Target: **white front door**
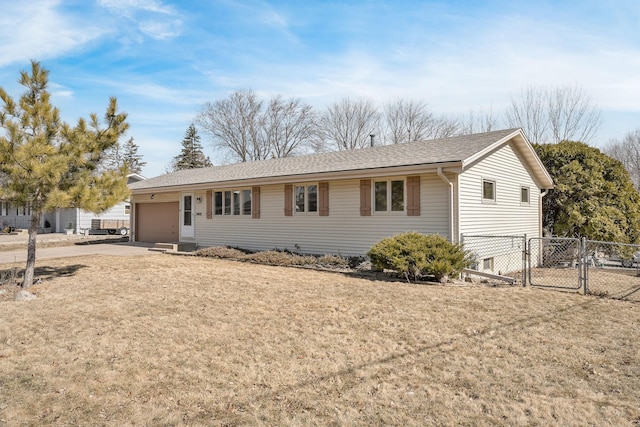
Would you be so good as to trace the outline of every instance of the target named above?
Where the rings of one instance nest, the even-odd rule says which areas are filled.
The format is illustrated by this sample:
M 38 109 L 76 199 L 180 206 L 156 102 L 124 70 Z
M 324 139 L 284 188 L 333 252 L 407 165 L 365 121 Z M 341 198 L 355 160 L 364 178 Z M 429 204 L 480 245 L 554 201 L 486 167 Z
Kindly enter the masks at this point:
M 181 214 L 180 225 L 181 223 L 180 232 L 180 238 L 183 239 L 185 238 L 190 239 L 194 238 L 195 220 L 195 214 L 194 193 L 183 193 L 181 201 L 181 208 L 180 210 Z

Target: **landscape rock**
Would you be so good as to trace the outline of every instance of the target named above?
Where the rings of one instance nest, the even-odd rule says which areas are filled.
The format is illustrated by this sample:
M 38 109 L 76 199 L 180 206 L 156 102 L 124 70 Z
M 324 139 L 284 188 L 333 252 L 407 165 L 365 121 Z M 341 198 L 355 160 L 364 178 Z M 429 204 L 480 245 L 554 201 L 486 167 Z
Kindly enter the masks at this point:
M 15 294 L 14 301 L 26 301 L 31 300 L 37 298 L 36 295 L 30 292 L 23 290 L 22 290 Z

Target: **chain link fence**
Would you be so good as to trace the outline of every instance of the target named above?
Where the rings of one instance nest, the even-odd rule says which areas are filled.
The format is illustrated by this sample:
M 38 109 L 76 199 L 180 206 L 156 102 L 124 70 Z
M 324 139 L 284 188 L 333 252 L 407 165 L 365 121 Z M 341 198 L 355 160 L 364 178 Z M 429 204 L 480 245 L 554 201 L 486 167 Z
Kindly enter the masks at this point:
M 463 235 L 461 241 L 465 249 L 471 252 L 475 259 L 475 263 L 470 269 L 465 271 L 465 273 L 472 276 L 476 275 L 480 277 L 491 278 L 507 282 L 512 279 L 511 283 L 524 284 L 525 276 L 524 277 L 525 265 L 524 253 L 526 245 L 526 236 L 513 236 L 507 235 L 503 236 Z
M 474 255 L 476 262 L 465 274 L 498 280 L 518 284 L 581 292 L 598 296 L 635 301 L 640 301 L 640 245 L 633 245 L 574 238 L 528 238 L 524 236 L 463 235 L 461 241 L 465 248 Z
M 587 294 L 636 301 L 640 301 L 640 246 L 619 243 L 585 240 L 585 261 L 587 269 Z
M 579 239 L 571 238 L 529 238 L 527 252 L 528 258 L 528 283 L 533 286 L 573 290 L 577 291 L 583 286 L 584 270 L 580 268 L 582 250 Z

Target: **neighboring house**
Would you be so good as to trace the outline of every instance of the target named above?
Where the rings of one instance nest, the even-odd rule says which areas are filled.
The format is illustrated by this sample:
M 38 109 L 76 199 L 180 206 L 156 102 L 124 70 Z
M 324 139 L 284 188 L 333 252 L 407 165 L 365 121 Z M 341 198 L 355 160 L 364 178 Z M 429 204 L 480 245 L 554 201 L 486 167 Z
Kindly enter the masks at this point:
M 62 232 L 70 226 L 74 233 L 80 233 L 91 228 L 91 220 L 102 218 L 108 219 L 129 220 L 130 216 L 130 207 L 131 205 L 129 201 L 124 201 L 99 215 L 78 208 L 58 209 L 52 212 L 43 213 L 40 226 L 44 230 L 47 222 L 52 232 Z M 19 229 L 29 229 L 31 218 L 31 211 L 29 206 L 13 206 L 5 202 L 0 202 L 0 224 L 10 226 Z M 138 174 L 131 174 L 127 176 L 127 184 L 131 184 L 145 179 L 146 178 Z
M 554 187 L 552 180 L 521 130 L 511 129 L 486 133 L 419 142 L 251 162 L 207 168 L 178 171 L 132 184 L 132 240 L 143 242 L 195 242 L 199 246 L 229 245 L 253 250 L 286 249 L 303 253 L 323 254 L 362 255 L 378 240 L 405 231 L 440 234 L 457 243 L 462 234 L 524 234 L 541 237 L 541 190 Z

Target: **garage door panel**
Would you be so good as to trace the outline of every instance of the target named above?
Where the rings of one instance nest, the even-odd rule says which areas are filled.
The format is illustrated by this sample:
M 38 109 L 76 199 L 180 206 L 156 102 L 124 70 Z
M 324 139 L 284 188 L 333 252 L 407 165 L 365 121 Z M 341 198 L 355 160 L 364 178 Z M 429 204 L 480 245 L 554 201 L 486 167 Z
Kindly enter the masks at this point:
M 153 243 L 162 242 L 175 242 L 179 241 L 179 202 L 164 202 L 162 203 L 140 203 L 136 204 L 136 241 Z

